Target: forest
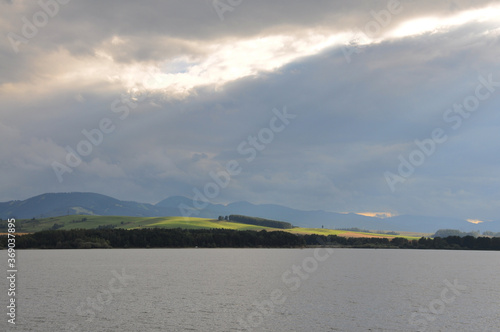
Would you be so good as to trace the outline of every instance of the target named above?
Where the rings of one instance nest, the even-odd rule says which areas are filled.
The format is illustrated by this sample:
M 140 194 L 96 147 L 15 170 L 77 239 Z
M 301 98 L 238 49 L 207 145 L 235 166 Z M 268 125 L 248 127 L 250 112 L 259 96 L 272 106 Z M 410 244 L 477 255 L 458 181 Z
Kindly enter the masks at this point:
M 391 239 L 385 238 L 367 238 L 341 237 L 334 235 L 297 235 L 282 231 L 262 231 L 218 229 L 161 229 L 146 228 L 133 230 L 115 229 L 96 229 L 48 230 L 24 235 L 16 237 L 16 249 L 79 249 L 102 248 L 243 248 L 299 248 L 320 246 L 324 245 L 332 247 L 345 248 L 389 248 L 412 249 L 486 250 L 500 250 L 500 237 L 478 237 L 468 236 L 462 237 L 456 236 L 429 238 L 423 237 L 417 240 L 413 240 L 397 237 Z M 7 236 L 0 236 L 0 248 L 7 248 Z
M 268 227 L 283 229 L 289 229 L 294 228 L 292 224 L 288 222 L 279 221 L 267 219 L 240 215 L 233 215 L 233 214 L 226 217 L 225 216 L 225 220 L 246 224 L 261 226 Z M 218 218 L 220 219 L 222 216 Z

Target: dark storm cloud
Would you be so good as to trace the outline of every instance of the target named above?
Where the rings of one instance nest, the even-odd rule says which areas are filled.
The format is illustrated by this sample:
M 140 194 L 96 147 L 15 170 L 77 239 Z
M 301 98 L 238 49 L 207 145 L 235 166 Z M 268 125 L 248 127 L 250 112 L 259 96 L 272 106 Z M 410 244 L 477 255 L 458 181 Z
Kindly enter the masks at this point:
M 181 97 L 170 97 L 163 88 L 144 92 L 143 98 L 134 101 L 123 81 L 113 77 L 137 72 L 134 66 L 160 66 L 169 73 L 181 72 L 199 64 L 214 53 L 214 45 L 226 45 L 250 38 L 289 34 L 300 39 L 306 29 L 330 34 L 360 30 L 374 17 L 370 12 L 387 9 L 387 0 L 356 3 L 349 1 L 245 1 L 219 19 L 211 1 L 86 2 L 73 0 L 67 4 L 15 54 L 7 37 L 0 42 L 0 99 L 4 106 L 0 120 L 1 154 L 5 160 L 1 163 L 3 189 L 0 200 L 21 199 L 47 191 L 94 191 L 125 199 L 154 202 L 170 195 L 189 195 L 212 180 L 210 173 L 222 171 L 229 160 L 237 160 L 242 169 L 213 201 L 220 202 L 239 200 L 276 203 L 302 208 L 341 211 L 390 211 L 458 216 L 465 218 L 493 218 L 498 212 L 498 176 L 496 172 L 500 89 L 494 93 L 455 131 L 442 117 L 446 110 L 474 92 L 480 76 L 500 81 L 498 28 L 490 22 L 467 22 L 438 32 L 395 39 L 383 38 L 380 42 L 363 46 L 348 62 L 338 44 L 284 64 L 279 68 L 241 77 L 223 84 L 196 85 Z M 429 138 L 434 128 L 442 128 L 450 138 L 392 193 L 384 178 L 384 171 L 397 172 L 400 154 L 406 158 L 415 148 L 414 141 Z M 403 9 L 380 34 L 411 18 L 453 15 L 494 2 L 464 1 L 401 1 Z M 109 119 L 114 127 L 71 172 L 65 174 L 61 184 L 52 169 L 53 161 L 66 165 L 67 147 L 75 149 L 82 140 L 88 139 L 82 132 L 98 128 L 102 119 Z M 270 125 L 274 108 L 281 111 L 285 106 L 296 117 L 250 162 L 246 160 L 250 155 L 238 153 L 238 147 Z M 1 3 L 3 31 L 20 33 L 23 15 L 29 18 L 40 8 L 34 3 Z M 129 112 L 125 115 L 116 107 L 126 107 Z

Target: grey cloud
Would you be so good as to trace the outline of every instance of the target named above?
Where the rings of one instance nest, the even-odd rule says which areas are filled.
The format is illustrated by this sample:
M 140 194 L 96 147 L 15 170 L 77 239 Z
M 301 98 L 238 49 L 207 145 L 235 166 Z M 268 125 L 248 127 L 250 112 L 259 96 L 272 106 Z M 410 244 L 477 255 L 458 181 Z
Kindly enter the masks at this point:
M 318 29 L 322 27 L 328 31 L 346 31 L 362 29 L 366 23 L 374 20 L 372 11 L 379 12 L 387 7 L 387 1 L 354 2 L 350 1 L 266 1 L 246 1 L 232 11 L 227 13 L 227 19 L 220 22 L 210 1 L 145 1 L 140 3 L 133 1 L 78 1 L 74 0 L 66 5 L 61 5 L 57 14 L 47 22 L 28 43 L 18 46 L 23 51 L 16 55 L 7 53 L 12 51 L 11 46 L 7 39 L 2 39 L 0 43 L 6 54 L 3 60 L 16 61 L 19 74 L 23 75 L 24 67 L 32 64 L 35 59 L 45 52 L 51 52 L 58 49 L 67 49 L 73 56 L 92 57 L 97 49 L 107 49 L 118 62 L 151 61 L 159 61 L 178 55 L 191 55 L 204 54 L 203 43 L 221 39 L 265 35 L 271 33 L 297 31 L 312 28 Z M 400 1 L 405 10 L 391 18 L 390 27 L 395 26 L 400 20 L 423 15 L 444 15 L 452 13 L 449 2 L 423 1 Z M 34 2 L 29 5 L 3 6 L 3 11 L 7 23 L 6 31 L 22 35 L 22 16 L 32 20 L 33 14 L 42 10 L 38 4 Z M 463 9 L 478 7 L 495 1 L 455 1 L 456 8 Z M 109 45 L 114 36 L 122 38 L 125 42 L 121 45 Z
M 122 121 L 109 107 L 124 91 L 118 85 L 101 80 L 74 82 L 71 86 L 59 85 L 56 90 L 38 91 L 51 77 L 67 70 L 67 63 L 46 67 L 35 62 L 58 48 L 69 50 L 71 59 L 91 59 L 98 47 L 107 51 L 122 64 L 155 62 L 182 54 L 201 58 L 209 41 L 259 35 L 287 29 L 298 30 L 313 26 L 333 30 L 347 30 L 359 27 L 370 18 L 370 10 L 384 9 L 387 1 L 369 2 L 361 6 L 350 1 L 279 1 L 273 2 L 245 1 L 221 22 L 209 2 L 171 1 L 89 3 L 73 0 L 17 55 L 10 54 L 8 42 L 1 41 L 0 50 L 3 90 L 9 82 L 27 85 L 27 92 L 14 95 L 0 95 L 5 110 L 0 115 L 6 145 L 0 150 L 7 161 L 0 164 L 3 187 L 0 200 L 19 199 L 47 191 L 94 191 L 125 199 L 155 202 L 169 195 L 192 195 L 194 188 L 202 188 L 211 179 L 208 172 L 221 170 L 228 160 L 238 160 L 243 170 L 217 198 L 216 202 L 248 200 L 258 203 L 276 203 L 308 209 L 322 209 L 335 211 L 380 210 L 462 217 L 493 218 L 498 212 L 497 159 L 499 92 L 489 99 L 455 132 L 442 118 L 445 110 L 474 91 L 479 75 L 492 74 L 500 82 L 498 35 L 483 33 L 494 28 L 481 23 L 472 23 L 448 32 L 387 41 L 366 47 L 348 63 L 339 47 L 291 63 L 278 70 L 240 79 L 220 87 L 210 86 L 199 87 L 184 99 L 165 98 L 160 92 L 153 93 Z M 406 182 L 399 185 L 396 193 L 391 193 L 383 177 L 385 171 L 397 171 L 399 154 L 406 156 L 415 148 L 414 139 L 426 139 L 435 127 L 442 127 L 450 137 Z M 112 119 L 117 128 L 70 174 L 59 184 L 50 166 L 53 161 L 64 162 L 66 145 L 74 147 L 84 138 L 81 130 L 96 128 L 103 116 Z M 236 150 L 239 144 L 269 124 L 273 109 L 284 107 L 298 117 L 250 163 Z M 479 6 L 479 2 L 457 1 L 454 8 L 450 2 L 404 2 L 408 8 L 394 22 L 413 16 L 446 14 L 464 8 Z M 114 35 L 124 39 L 124 44 L 110 44 Z M 18 26 L 14 17 L 9 27 Z

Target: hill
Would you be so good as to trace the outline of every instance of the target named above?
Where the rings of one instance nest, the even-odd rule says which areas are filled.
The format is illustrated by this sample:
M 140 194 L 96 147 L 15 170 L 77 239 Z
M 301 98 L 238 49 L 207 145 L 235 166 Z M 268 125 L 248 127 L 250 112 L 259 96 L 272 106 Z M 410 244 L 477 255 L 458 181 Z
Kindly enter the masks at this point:
M 37 232 L 45 230 L 49 230 L 96 229 L 117 228 L 128 229 L 153 228 L 172 228 L 195 229 L 214 229 L 253 230 L 270 229 L 267 227 L 258 226 L 226 221 L 221 221 L 205 218 L 161 217 L 138 217 L 116 216 L 93 216 L 71 215 L 69 216 L 53 217 L 41 219 L 32 219 L 16 220 L 16 231 L 21 232 Z M 5 232 L 5 229 L 0 228 L 0 231 Z
M 305 211 L 278 205 L 268 204 L 254 204 L 243 201 L 231 203 L 227 205 L 197 202 L 182 196 L 173 196 L 154 204 L 118 200 L 109 196 L 93 193 L 51 193 L 39 195 L 22 201 L 12 201 L 0 203 L 0 218 L 5 219 L 12 217 L 20 219 L 43 218 L 77 214 L 90 216 L 94 215 L 107 216 L 154 217 L 164 217 L 185 216 L 214 219 L 219 216 L 234 215 L 248 215 L 260 218 L 275 220 L 284 220 L 300 227 L 313 228 L 319 228 L 323 226 L 330 229 L 355 227 L 363 229 L 408 232 L 434 233 L 439 229 L 457 229 L 464 232 L 479 231 L 487 231 L 500 232 L 500 221 L 485 222 L 480 224 L 473 224 L 461 219 L 426 216 L 420 216 L 402 215 L 384 219 L 360 215 L 352 213 L 340 213 L 317 210 L 311 211 Z
M 232 215 L 228 216 L 228 221 L 239 222 L 245 224 L 277 228 L 282 229 L 289 229 L 293 228 L 293 225 L 287 222 L 273 220 L 261 218 L 252 217 L 240 215 Z
M 48 193 L 33 197 L 23 201 L 13 201 L 0 203 L 0 214 L 1 218 L 5 219 L 9 217 L 14 217 L 22 219 L 52 217 L 72 214 L 93 215 L 113 215 L 136 216 L 157 216 L 163 214 L 163 211 L 158 210 L 154 205 L 134 202 L 121 201 L 108 196 L 94 193 Z
M 334 235 L 350 237 L 378 237 L 391 238 L 395 237 L 394 235 L 380 234 L 316 228 L 303 228 L 299 227 L 289 228 L 276 228 L 242 223 L 231 221 L 189 217 L 190 218 L 178 217 L 137 217 L 115 216 L 93 216 L 72 215 L 68 216 L 54 217 L 40 219 L 16 219 L 16 231 L 20 233 L 32 233 L 47 230 L 101 229 L 126 229 L 130 230 L 135 229 L 157 228 L 170 229 L 176 228 L 189 229 L 217 229 L 242 230 L 251 230 L 284 231 L 295 234 L 303 234 Z M 0 232 L 6 233 L 6 223 L 1 223 Z M 420 236 L 397 236 L 411 239 L 418 239 Z

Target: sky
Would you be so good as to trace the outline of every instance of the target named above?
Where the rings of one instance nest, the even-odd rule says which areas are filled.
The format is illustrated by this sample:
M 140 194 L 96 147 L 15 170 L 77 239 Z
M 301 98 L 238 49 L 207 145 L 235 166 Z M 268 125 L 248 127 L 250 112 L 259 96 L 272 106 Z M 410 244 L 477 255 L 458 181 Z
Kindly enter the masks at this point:
M 405 0 L 374 1 L 236 0 L 99 1 L 91 0 L 0 0 L 0 201 L 21 200 L 47 192 L 96 192 L 124 200 L 154 203 L 175 194 L 222 204 L 242 200 L 283 205 L 304 210 L 321 210 L 382 216 L 406 214 L 457 217 L 478 222 L 499 219 L 500 203 L 500 6 L 497 1 Z

